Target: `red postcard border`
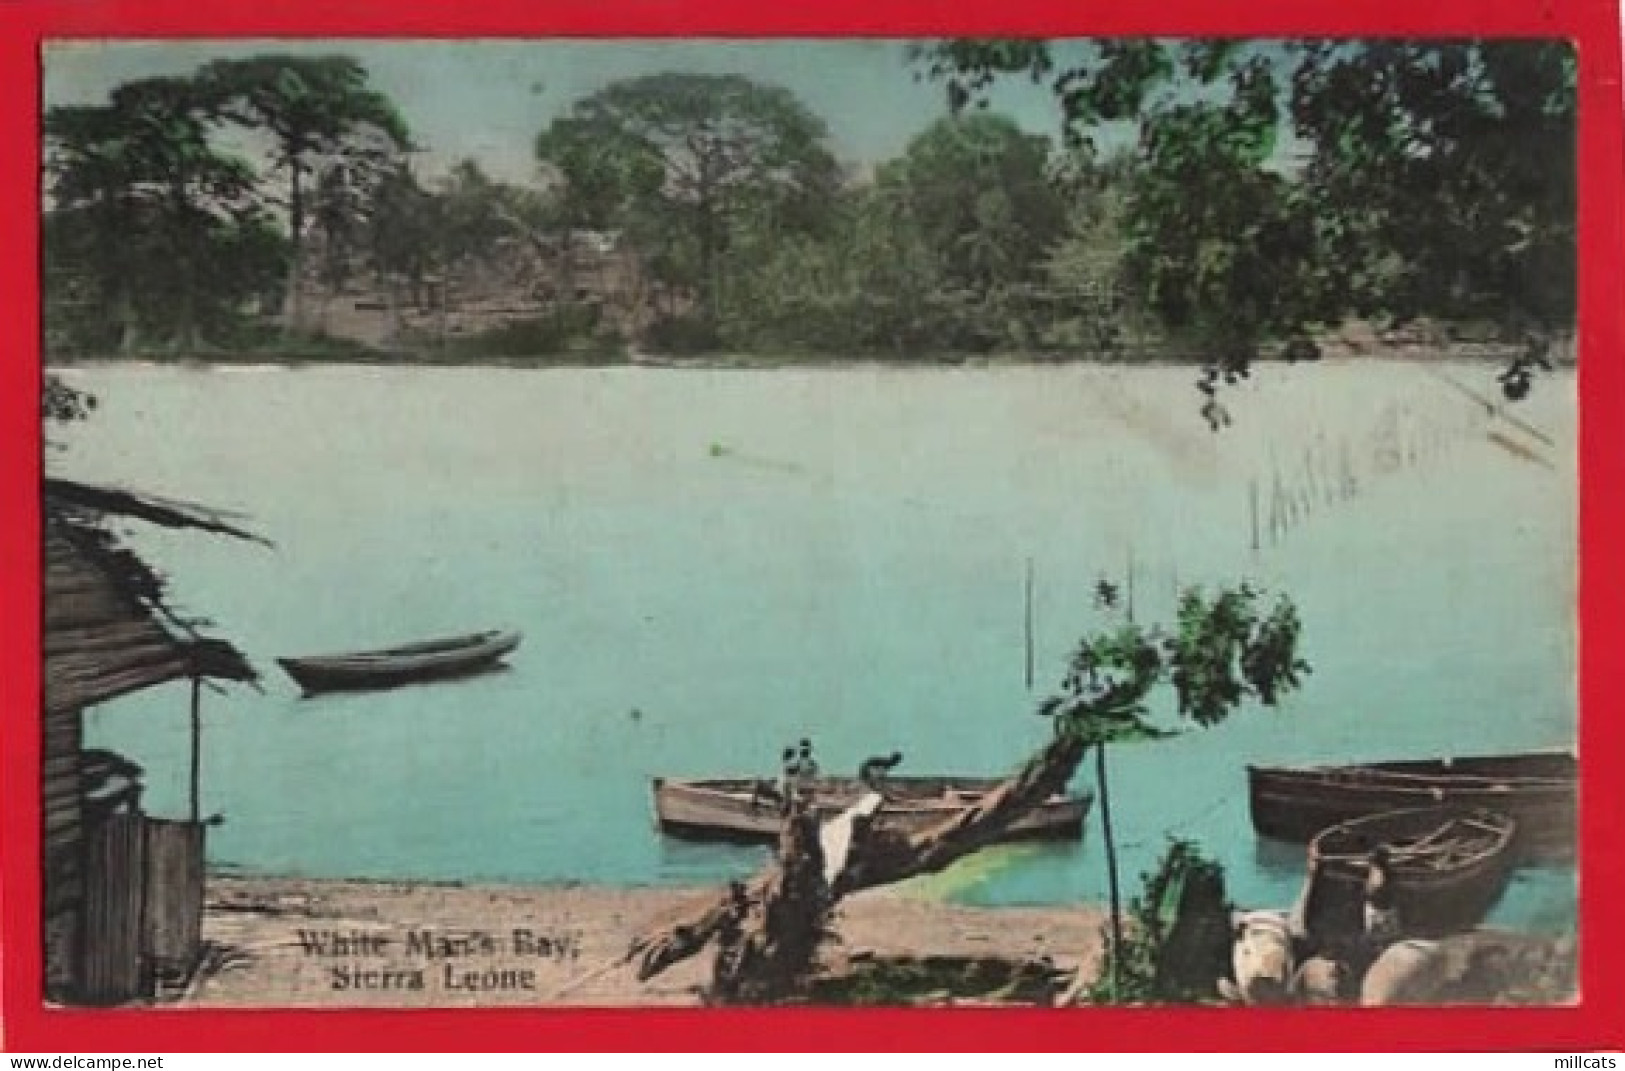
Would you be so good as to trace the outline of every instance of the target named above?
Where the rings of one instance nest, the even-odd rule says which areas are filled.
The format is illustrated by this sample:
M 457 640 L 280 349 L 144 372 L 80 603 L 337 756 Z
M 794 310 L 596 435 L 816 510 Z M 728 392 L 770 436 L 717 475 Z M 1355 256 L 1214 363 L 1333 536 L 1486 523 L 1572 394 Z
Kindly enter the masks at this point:
M 1625 947 L 1618 891 L 1625 876 L 1625 725 L 1611 707 L 1620 697 L 1625 624 L 1610 611 L 1610 596 L 1625 590 L 1625 554 L 1612 545 L 1625 521 L 1625 453 L 1613 440 L 1625 420 L 1620 280 L 1625 277 L 1625 230 L 1622 226 L 1621 33 L 1617 0 L 1444 0 L 1402 5 L 1353 0 L 1166 0 L 1159 4 L 1032 0 L 954 8 L 928 0 L 839 0 L 775 7 L 748 0 L 533 3 L 529 0 L 419 0 L 409 5 L 380 0 L 229 0 L 204 7 L 187 0 L 16 0 L 0 6 L 0 201 L 10 210 L 0 215 L 0 470 L 6 514 L 0 537 L 5 574 L 0 653 L 0 1049 L 11 1051 L 303 1051 L 774 1050 L 966 1051 L 979 1050 L 1575 1051 L 1625 1048 Z M 1580 54 L 1580 533 L 1580 677 L 1582 777 L 1582 1001 L 1576 1007 L 1543 1009 L 1233 1010 L 1229 1009 L 895 1010 L 782 1009 L 753 1011 L 602 1009 L 350 1011 L 46 1010 L 41 1002 L 39 930 L 39 483 L 38 176 L 39 44 L 51 38 L 253 37 L 802 36 L 1090 35 L 1568 36 Z

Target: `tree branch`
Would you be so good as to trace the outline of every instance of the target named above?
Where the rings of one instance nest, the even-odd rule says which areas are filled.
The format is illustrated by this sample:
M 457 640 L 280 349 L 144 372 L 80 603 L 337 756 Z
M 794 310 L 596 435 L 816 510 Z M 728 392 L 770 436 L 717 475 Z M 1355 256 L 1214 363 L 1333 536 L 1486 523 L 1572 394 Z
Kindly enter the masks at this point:
M 859 828 L 847 865 L 828 890 L 828 906 L 855 892 L 942 870 L 961 858 L 995 842 L 1014 823 L 1044 801 L 1064 789 L 1085 753 L 1086 745 L 1077 734 L 1063 733 L 977 802 L 931 828 L 911 836 L 890 835 L 871 825 Z M 781 837 L 780 857 L 748 882 L 726 890 L 634 939 L 623 960 L 636 963 L 639 980 L 647 979 L 701 951 L 711 941 L 746 918 L 756 919 L 759 931 L 782 894 L 794 885 L 787 870 L 805 853 L 797 846 L 806 844 L 806 830 L 798 827 L 797 821 L 810 822 L 810 818 L 793 816 Z

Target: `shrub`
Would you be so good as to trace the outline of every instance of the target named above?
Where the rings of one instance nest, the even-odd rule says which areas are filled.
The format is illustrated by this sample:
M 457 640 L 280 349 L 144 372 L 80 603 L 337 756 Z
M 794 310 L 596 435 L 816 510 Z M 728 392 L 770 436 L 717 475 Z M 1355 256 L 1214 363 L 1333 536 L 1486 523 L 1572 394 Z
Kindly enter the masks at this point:
M 645 344 L 655 351 L 671 354 L 699 354 L 713 352 L 721 348 L 722 341 L 716 326 L 703 317 L 687 314 L 663 317 L 653 322 L 646 331 Z

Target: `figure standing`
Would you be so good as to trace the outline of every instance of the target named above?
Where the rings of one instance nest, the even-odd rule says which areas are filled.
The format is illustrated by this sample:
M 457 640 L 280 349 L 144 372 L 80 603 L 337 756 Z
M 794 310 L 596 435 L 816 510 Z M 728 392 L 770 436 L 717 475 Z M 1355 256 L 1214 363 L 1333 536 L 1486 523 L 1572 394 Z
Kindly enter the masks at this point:
M 781 809 L 785 814 L 789 813 L 792 803 L 796 799 L 800 786 L 800 767 L 794 747 L 785 747 L 781 756 L 780 799 Z
M 866 759 L 860 766 L 858 773 L 858 780 L 871 791 L 884 795 L 886 777 L 904 758 L 900 752 L 894 751 L 888 756 L 876 756 Z
M 819 773 L 819 766 L 813 754 L 812 744 L 808 738 L 802 738 L 796 756 L 796 783 L 799 795 L 805 800 L 810 802 L 816 792 L 816 783 Z

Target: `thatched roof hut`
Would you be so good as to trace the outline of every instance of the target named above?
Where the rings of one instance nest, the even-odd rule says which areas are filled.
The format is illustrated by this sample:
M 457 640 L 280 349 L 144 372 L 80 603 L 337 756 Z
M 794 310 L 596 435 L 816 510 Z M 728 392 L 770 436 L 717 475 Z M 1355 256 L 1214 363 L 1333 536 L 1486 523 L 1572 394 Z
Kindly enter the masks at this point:
M 166 527 L 187 528 L 258 540 L 217 511 L 120 490 L 49 478 L 45 483 L 42 570 L 42 805 L 44 924 L 47 992 L 73 994 L 93 957 L 80 933 L 87 901 L 96 897 L 86 874 L 86 826 L 101 783 L 111 777 L 139 778 L 140 768 L 119 756 L 84 750 L 82 713 L 85 708 L 179 678 L 193 680 L 194 790 L 196 782 L 197 684 L 204 678 L 251 682 L 258 676 L 245 657 L 228 643 L 201 635 L 197 623 L 181 617 L 165 603 L 163 578 L 108 530 L 108 518 L 135 518 Z
M 131 517 L 168 527 L 191 528 L 258 541 L 258 537 L 230 523 L 224 514 L 187 504 L 59 479 L 45 481 L 45 511 L 42 632 L 44 704 L 47 713 L 79 709 L 170 680 L 198 676 L 240 681 L 253 681 L 257 675 L 246 659 L 226 642 L 200 637 L 195 624 L 174 614 L 163 601 L 164 580 L 133 552 L 121 546 L 103 524 L 108 516 Z

